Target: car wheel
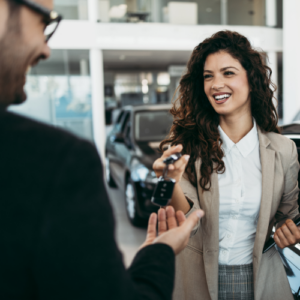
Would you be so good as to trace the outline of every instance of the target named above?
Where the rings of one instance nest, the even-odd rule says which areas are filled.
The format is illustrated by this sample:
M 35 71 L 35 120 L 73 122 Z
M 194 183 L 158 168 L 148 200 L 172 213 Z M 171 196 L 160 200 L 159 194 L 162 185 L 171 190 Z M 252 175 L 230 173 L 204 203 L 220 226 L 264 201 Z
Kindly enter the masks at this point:
M 106 157 L 105 160 L 105 173 L 106 181 L 108 185 L 108 186 L 112 187 L 116 187 L 116 185 L 114 179 L 112 177 L 110 169 L 110 162 L 109 158 Z
M 125 201 L 127 215 L 131 223 L 135 226 L 139 227 L 144 225 L 145 224 L 145 220 L 141 218 L 138 214 L 137 209 L 137 199 L 134 185 L 130 179 L 127 179 L 126 183 L 125 192 Z

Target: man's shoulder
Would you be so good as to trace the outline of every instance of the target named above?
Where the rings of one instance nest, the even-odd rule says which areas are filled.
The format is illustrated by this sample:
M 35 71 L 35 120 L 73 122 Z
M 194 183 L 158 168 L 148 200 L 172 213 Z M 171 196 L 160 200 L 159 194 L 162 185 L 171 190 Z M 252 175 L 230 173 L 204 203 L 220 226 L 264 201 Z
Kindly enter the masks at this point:
M 0 140 L 4 140 L 8 142 L 12 145 L 18 144 L 22 144 L 22 148 L 29 151 L 34 148 L 43 151 L 50 150 L 53 152 L 60 152 L 76 146 L 77 150 L 84 148 L 95 148 L 89 141 L 78 137 L 62 129 L 36 121 L 26 117 L 7 111 L 0 111 Z

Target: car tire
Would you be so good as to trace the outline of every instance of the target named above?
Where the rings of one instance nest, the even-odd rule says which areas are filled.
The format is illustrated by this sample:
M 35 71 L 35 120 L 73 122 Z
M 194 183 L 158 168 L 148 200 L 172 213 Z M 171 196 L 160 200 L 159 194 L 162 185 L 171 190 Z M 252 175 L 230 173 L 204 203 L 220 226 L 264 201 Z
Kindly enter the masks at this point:
M 137 227 L 140 227 L 145 226 L 146 220 L 140 217 L 137 210 L 137 205 L 138 205 L 137 201 L 137 197 L 135 189 L 134 184 L 130 178 L 127 178 L 125 188 L 125 203 L 127 215 L 131 224 Z
M 115 188 L 117 187 L 115 182 L 113 178 L 112 178 L 110 166 L 110 162 L 109 158 L 106 157 L 105 160 L 105 173 L 106 181 L 109 187 Z

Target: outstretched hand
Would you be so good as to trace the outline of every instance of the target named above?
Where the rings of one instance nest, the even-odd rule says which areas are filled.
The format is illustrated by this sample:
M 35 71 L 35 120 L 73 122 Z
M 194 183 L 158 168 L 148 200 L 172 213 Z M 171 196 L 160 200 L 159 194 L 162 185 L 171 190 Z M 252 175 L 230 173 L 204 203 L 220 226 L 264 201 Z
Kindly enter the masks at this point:
M 151 244 L 159 243 L 163 243 L 168 245 L 174 250 L 175 254 L 177 254 L 184 249 L 187 244 L 192 230 L 195 226 L 199 220 L 204 214 L 203 210 L 198 210 L 191 214 L 187 219 L 182 211 L 175 212 L 174 208 L 170 206 L 159 209 L 158 214 L 152 213 L 149 219 L 146 239 L 140 248 L 142 248 Z M 158 221 L 158 234 L 156 227 Z

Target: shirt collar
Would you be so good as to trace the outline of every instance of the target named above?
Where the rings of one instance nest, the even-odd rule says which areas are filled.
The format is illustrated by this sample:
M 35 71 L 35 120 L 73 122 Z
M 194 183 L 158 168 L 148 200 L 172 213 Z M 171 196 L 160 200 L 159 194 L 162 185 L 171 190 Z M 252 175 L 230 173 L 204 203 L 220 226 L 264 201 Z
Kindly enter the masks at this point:
M 252 151 L 255 147 L 258 142 L 259 142 L 257 128 L 255 120 L 253 118 L 253 128 L 249 131 L 247 135 L 245 136 L 236 144 L 229 138 L 223 130 L 219 124 L 218 128 L 220 135 L 220 136 L 223 142 L 222 147 L 224 150 L 225 154 L 230 152 L 233 146 L 235 145 L 243 156 L 243 157 L 247 157 Z

